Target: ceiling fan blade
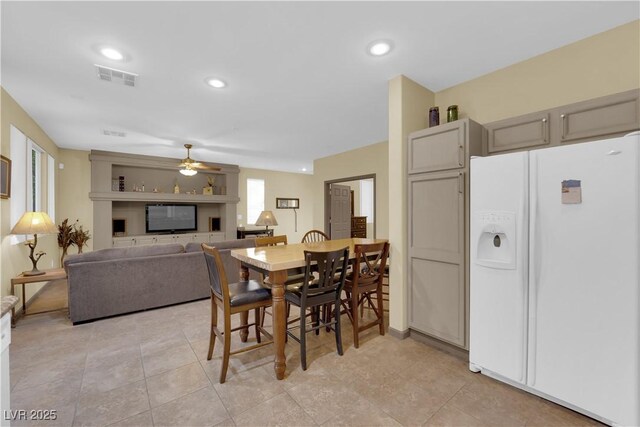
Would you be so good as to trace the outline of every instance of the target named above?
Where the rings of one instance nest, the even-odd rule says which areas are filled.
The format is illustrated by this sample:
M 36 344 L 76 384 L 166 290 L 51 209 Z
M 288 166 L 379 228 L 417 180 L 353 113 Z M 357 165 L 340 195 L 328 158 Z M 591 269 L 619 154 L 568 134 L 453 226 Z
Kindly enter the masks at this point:
M 221 169 L 222 168 L 211 166 L 210 166 L 200 163 L 195 163 L 197 164 L 192 164 L 191 166 L 200 170 L 216 171 L 220 171 Z

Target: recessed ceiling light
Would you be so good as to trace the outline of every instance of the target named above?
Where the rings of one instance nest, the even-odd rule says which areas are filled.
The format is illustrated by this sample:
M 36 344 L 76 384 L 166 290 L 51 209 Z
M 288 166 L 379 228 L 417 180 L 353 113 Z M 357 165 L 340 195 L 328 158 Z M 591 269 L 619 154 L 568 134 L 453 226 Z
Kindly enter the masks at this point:
M 367 49 L 368 53 L 374 56 L 383 56 L 389 53 L 392 49 L 393 45 L 391 41 L 387 40 L 378 40 L 370 43 Z
M 303 167 L 302 170 L 302 172 L 306 172 L 307 170 L 307 168 Z
M 122 53 L 115 49 L 107 47 L 100 49 L 100 53 L 104 56 L 112 60 L 116 60 L 119 61 L 121 60 L 125 57 Z
M 217 89 L 223 88 L 227 86 L 226 82 L 223 81 L 217 78 L 206 78 L 206 83 L 210 86 Z

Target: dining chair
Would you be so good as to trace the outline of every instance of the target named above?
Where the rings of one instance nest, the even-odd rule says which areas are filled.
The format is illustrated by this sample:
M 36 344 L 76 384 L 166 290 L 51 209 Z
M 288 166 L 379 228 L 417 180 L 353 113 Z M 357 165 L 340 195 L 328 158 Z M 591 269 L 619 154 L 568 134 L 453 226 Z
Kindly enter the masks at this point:
M 319 230 L 314 229 L 307 232 L 303 237 L 301 241 L 301 243 L 309 243 L 320 242 L 330 240 L 329 236 L 323 232 Z
M 257 237 L 255 240 L 256 247 L 287 245 L 288 240 L 286 235 L 278 235 L 276 236 Z M 303 278 L 303 273 L 297 270 L 291 274 L 290 274 L 285 283 L 286 286 L 300 284 Z M 260 321 L 260 326 L 264 326 L 264 321 L 267 314 L 271 315 L 271 313 L 265 308 L 261 310 Z M 268 276 L 260 275 L 261 280 L 265 286 L 269 287 L 271 284 Z M 287 303 L 287 316 L 290 311 L 289 305 Z
M 276 236 L 270 236 L 258 237 L 255 239 L 256 247 L 272 246 L 283 245 L 287 244 L 287 235 L 278 235 Z
M 219 252 L 215 247 L 202 244 L 209 276 L 211 296 L 211 320 L 210 339 L 207 360 L 212 360 L 216 336 L 222 341 L 224 347 L 223 352 L 223 361 L 220 374 L 220 383 L 225 383 L 230 355 L 236 354 L 248 351 L 271 344 L 273 340 L 272 335 L 267 332 L 258 321 L 260 316 L 260 310 L 272 304 L 270 290 L 261 286 L 259 282 L 252 280 L 241 281 L 236 283 L 229 284 Z M 255 326 L 257 344 L 232 351 L 230 347 L 231 341 L 231 333 L 241 329 L 249 330 L 250 326 Z M 231 328 L 231 315 L 249 311 L 254 309 L 255 321 L 235 328 Z M 224 332 L 218 328 L 218 305 L 222 308 L 224 319 Z M 268 341 L 262 342 L 261 333 L 267 337 Z
M 354 245 L 355 258 L 353 262 L 353 268 L 346 278 L 344 289 L 347 298 L 340 301 L 353 325 L 354 343 L 355 348 L 359 348 L 359 333 L 376 325 L 379 326 L 380 335 L 384 335 L 385 331 L 384 322 L 383 279 L 389 252 L 389 242 L 370 244 L 360 244 Z M 358 306 L 365 303 L 369 303 L 376 317 L 374 321 L 361 326 L 358 314 Z M 377 303 L 373 305 L 372 297 L 375 292 Z
M 303 370 L 307 370 L 306 355 L 306 334 L 313 331 L 318 335 L 320 328 L 331 328 L 335 332 L 337 353 L 343 355 L 341 335 L 340 310 L 341 293 L 344 286 L 349 255 L 349 248 L 345 247 L 334 251 L 324 252 L 304 251 L 305 262 L 304 277 L 302 284 L 299 288 L 287 288 L 285 292 L 285 301 L 300 308 L 299 326 L 287 327 L 287 335 L 300 343 L 301 359 L 301 366 Z M 334 303 L 335 311 L 335 316 L 320 316 L 320 308 Z M 307 310 L 311 311 L 312 322 L 310 328 L 307 327 Z M 292 333 L 294 329 L 299 329 L 298 337 Z

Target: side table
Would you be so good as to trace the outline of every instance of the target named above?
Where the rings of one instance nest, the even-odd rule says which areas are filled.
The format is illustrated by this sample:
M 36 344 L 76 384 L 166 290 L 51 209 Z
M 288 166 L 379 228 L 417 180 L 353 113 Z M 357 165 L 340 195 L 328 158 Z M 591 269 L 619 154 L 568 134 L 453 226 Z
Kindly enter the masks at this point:
M 26 316 L 26 293 L 25 291 L 26 285 L 32 283 L 45 282 L 57 280 L 66 279 L 67 277 L 66 271 L 62 268 L 55 269 L 43 270 L 45 273 L 40 275 L 32 276 L 25 276 L 21 274 L 11 279 L 11 295 L 16 295 L 14 290 L 16 285 L 22 285 L 22 315 Z M 15 317 L 15 306 L 12 310 L 12 317 L 11 319 L 12 327 L 15 327 L 16 318 Z M 49 311 L 55 311 L 54 309 Z M 43 313 L 42 311 L 37 313 Z

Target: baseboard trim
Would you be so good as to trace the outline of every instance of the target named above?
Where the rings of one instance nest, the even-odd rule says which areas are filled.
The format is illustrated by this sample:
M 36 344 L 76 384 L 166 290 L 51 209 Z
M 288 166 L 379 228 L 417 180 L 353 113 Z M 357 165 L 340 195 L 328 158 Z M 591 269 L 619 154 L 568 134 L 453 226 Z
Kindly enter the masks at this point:
M 423 343 L 445 352 L 461 359 L 468 362 L 469 358 L 468 350 L 464 349 L 443 341 L 420 332 L 410 329 L 408 332 L 409 337 Z
M 402 340 L 407 338 L 411 335 L 409 329 L 402 331 L 389 327 L 389 331 L 388 329 L 389 334 L 395 338 Z

